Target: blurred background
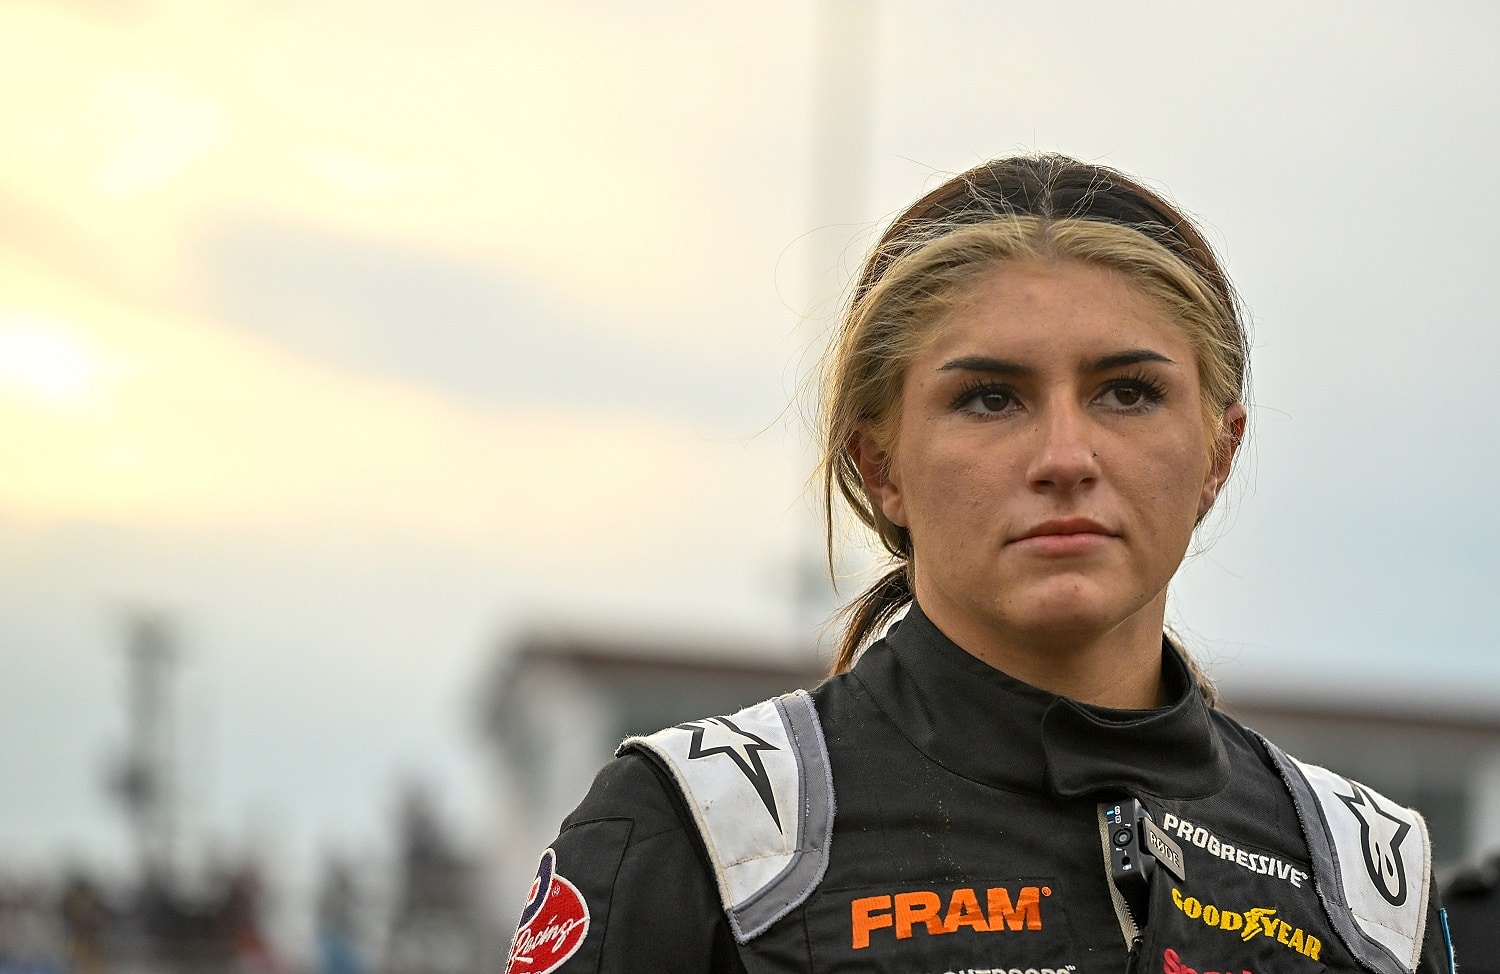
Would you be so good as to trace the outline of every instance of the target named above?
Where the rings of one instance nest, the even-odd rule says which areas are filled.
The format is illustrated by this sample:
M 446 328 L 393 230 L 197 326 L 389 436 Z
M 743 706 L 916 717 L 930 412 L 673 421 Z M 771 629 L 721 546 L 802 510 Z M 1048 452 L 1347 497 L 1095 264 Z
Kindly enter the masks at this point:
M 1493 276 L 1500 8 L 1488 3 L 784 1 L 780 2 L 80 0 L 3 2 L 0 22 L 0 971 L 497 971 L 537 855 L 619 738 L 816 680 L 835 594 L 822 577 L 805 389 L 848 277 L 885 219 L 948 175 L 1010 150 L 1059 150 L 1146 176 L 1206 222 L 1255 318 L 1253 443 L 1223 518 L 1175 585 L 1173 621 L 1223 684 L 1231 706 L 1301 757 L 1328 762 L 1427 812 L 1445 865 L 1500 846 L 1500 707 L 1494 363 L 1500 358 Z M 839 552 L 847 598 L 873 559 L 856 538 Z

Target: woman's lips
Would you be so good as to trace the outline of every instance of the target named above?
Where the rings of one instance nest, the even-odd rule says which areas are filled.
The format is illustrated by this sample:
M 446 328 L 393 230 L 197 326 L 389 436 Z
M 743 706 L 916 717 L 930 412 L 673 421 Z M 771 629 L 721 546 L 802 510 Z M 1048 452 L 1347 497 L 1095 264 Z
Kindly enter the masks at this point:
M 1046 521 L 1028 529 L 1012 543 L 1036 554 L 1051 555 L 1074 555 L 1092 552 L 1116 539 L 1113 533 L 1097 522 L 1084 518 L 1068 518 Z

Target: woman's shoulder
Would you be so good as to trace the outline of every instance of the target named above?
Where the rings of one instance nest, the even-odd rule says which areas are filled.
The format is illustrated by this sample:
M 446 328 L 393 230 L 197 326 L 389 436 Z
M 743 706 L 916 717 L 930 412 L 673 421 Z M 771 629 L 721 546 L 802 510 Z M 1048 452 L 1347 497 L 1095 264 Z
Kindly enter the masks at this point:
M 632 833 L 635 840 L 660 832 L 683 828 L 692 819 L 684 817 L 669 775 L 659 765 L 644 754 L 631 750 L 621 752 L 599 770 L 583 800 L 562 822 L 560 830 L 565 831 L 577 825 L 608 820 L 627 820 L 633 823 Z
M 563 827 L 611 818 L 630 818 L 649 831 L 692 826 L 695 821 L 691 803 L 695 785 L 705 778 L 743 778 L 763 801 L 773 800 L 766 790 L 779 791 L 784 783 L 776 773 L 782 763 L 793 769 L 819 754 L 823 736 L 812 694 L 799 690 L 747 706 L 733 714 L 685 720 L 652 733 L 625 738 L 616 751 L 616 756 L 598 772 L 584 800 L 563 823 Z
M 668 774 L 696 828 L 737 938 L 751 939 L 807 898 L 826 870 L 834 822 L 833 780 L 822 725 L 811 694 L 798 690 L 748 707 L 734 714 L 684 722 L 651 735 L 626 739 L 621 752 L 643 754 Z
M 1421 957 L 1431 897 L 1432 856 L 1429 837 L 1423 817 L 1360 782 L 1290 755 L 1267 738 L 1217 709 L 1215 718 L 1232 750 L 1243 747 L 1254 754 L 1253 760 L 1279 777 L 1299 821 L 1313 870 L 1319 878 L 1317 889 L 1341 938 L 1363 959 L 1394 955 L 1407 970 L 1415 969 Z
M 633 751 L 620 754 L 600 770 L 583 802 L 564 821 L 558 835 L 543 852 L 511 948 L 510 971 L 545 970 L 562 973 L 659 969 L 743 972 L 695 831 L 666 773 L 647 756 Z
M 1269 741 L 1258 732 L 1218 706 L 1214 705 L 1208 710 L 1210 718 L 1229 751 L 1231 761 L 1237 761 L 1242 764 L 1253 761 L 1274 774 L 1276 766 L 1268 748 Z

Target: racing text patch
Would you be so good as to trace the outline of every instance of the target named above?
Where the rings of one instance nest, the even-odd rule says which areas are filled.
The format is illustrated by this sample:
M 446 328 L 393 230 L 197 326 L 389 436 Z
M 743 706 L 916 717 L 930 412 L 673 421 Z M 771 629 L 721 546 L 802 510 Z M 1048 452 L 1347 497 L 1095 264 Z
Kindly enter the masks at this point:
M 587 904 L 575 886 L 556 871 L 556 853 L 550 848 L 543 853 L 511 946 L 505 974 L 548 974 L 560 966 L 580 948 L 587 934 L 590 920 Z

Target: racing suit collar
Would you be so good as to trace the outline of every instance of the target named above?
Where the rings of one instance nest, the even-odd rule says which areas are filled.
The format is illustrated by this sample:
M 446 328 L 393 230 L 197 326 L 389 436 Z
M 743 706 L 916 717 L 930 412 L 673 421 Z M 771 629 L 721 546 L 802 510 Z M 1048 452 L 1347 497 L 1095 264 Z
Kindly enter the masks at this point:
M 930 759 L 960 775 L 1010 790 L 1049 793 L 1058 797 L 1145 795 L 1184 800 L 1216 794 L 1228 783 L 1227 754 L 1206 704 L 1177 650 L 1163 638 L 1163 687 L 1172 703 L 1149 710 L 1119 710 L 1088 705 L 1028 685 L 982 662 L 953 643 L 913 603 L 907 615 L 863 655 L 853 671 L 907 738 Z

